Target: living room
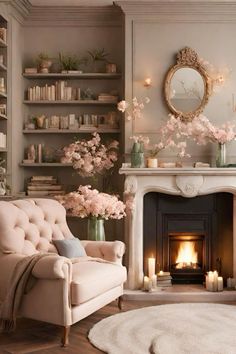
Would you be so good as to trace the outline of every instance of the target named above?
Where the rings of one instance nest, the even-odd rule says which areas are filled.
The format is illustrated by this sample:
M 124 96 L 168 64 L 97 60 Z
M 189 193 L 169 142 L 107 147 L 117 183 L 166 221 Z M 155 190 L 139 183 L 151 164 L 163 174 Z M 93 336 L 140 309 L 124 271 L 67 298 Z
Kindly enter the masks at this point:
M 120 0 L 0 0 L 0 353 L 75 353 L 146 354 L 236 354 L 235 324 L 236 284 L 236 117 L 235 85 L 236 75 L 234 36 L 236 28 L 236 0 Z

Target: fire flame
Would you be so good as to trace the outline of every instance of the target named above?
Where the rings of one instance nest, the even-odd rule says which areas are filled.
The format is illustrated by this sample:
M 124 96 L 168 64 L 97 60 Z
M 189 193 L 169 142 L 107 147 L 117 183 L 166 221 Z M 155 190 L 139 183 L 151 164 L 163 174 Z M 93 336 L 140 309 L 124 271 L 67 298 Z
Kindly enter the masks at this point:
M 176 262 L 177 264 L 177 268 L 181 268 L 188 267 L 190 266 L 198 263 L 198 255 L 196 251 L 195 250 L 195 243 L 193 242 L 182 242 L 180 245 Z

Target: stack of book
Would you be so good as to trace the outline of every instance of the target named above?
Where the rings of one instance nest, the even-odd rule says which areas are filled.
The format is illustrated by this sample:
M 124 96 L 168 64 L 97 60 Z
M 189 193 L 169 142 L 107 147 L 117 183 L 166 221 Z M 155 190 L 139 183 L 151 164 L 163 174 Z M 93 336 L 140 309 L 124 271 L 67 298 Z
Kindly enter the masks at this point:
M 30 196 L 49 196 L 62 195 L 66 192 L 62 189 L 62 185 L 58 184 L 56 178 L 52 176 L 32 176 L 28 184 L 27 189 L 27 194 Z
M 161 275 L 159 272 L 157 275 L 157 286 L 160 287 L 171 287 L 172 285 L 172 278 L 169 272 L 161 272 Z
M 40 86 L 36 86 L 29 88 L 28 89 L 27 97 L 29 101 L 40 101 L 44 100 L 51 101 L 64 101 L 79 100 L 81 99 L 80 88 L 75 88 L 67 85 L 69 84 L 65 81 L 57 81 L 54 85 L 50 85 L 46 84 L 45 86 L 41 87 Z
M 107 93 L 100 93 L 98 96 L 98 101 L 105 102 L 113 103 L 117 103 L 118 101 L 118 96 Z

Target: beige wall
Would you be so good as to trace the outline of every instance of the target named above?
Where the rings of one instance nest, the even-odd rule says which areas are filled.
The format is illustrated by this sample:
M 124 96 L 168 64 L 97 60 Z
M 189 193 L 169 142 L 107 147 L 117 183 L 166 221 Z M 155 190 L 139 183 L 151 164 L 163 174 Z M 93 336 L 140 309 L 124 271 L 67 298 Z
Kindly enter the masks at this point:
M 217 124 L 236 119 L 236 114 L 232 110 L 232 93 L 236 93 L 236 56 L 235 37 L 236 27 L 235 6 L 230 8 L 232 10 L 226 13 L 226 7 L 221 8 L 221 13 L 217 3 L 205 1 L 209 5 L 206 9 L 199 3 L 198 7 L 190 6 L 187 0 L 184 5 L 171 3 L 167 1 L 155 5 L 145 4 L 137 6 L 137 1 L 134 5 L 127 6 L 121 4 L 126 15 L 126 98 L 130 100 L 132 96 L 142 97 L 149 96 L 151 100 L 145 111 L 144 118 L 134 123 L 126 122 L 126 152 L 129 153 L 131 144 L 128 137 L 133 134 L 139 134 L 148 135 L 153 143 L 158 142 L 158 130 L 168 117 L 168 110 L 163 98 L 163 86 L 166 73 L 169 67 L 175 64 L 175 57 L 178 51 L 184 47 L 189 46 L 196 50 L 200 57 L 208 61 L 217 68 L 227 68 L 232 70 L 224 86 L 218 92 L 211 96 L 208 104 L 203 113 L 213 122 Z M 195 160 L 205 160 L 210 162 L 215 150 L 213 145 L 199 147 L 194 144 L 190 144 L 190 152 Z M 153 85 L 150 89 L 143 88 L 143 82 L 146 77 L 152 77 Z M 236 143 L 230 143 L 228 149 L 228 154 L 236 156 Z M 173 152 L 167 150 L 160 156 L 174 156 Z M 217 11 L 217 15 L 212 18 L 209 14 Z

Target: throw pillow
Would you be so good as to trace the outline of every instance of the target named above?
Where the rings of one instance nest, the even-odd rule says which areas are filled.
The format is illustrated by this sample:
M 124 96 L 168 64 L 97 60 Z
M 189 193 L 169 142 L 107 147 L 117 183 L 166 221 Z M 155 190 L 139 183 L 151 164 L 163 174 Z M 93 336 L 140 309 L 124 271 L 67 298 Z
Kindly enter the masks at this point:
M 54 240 L 53 242 L 58 251 L 59 255 L 69 258 L 73 258 L 86 256 L 86 254 L 85 250 L 80 241 L 78 238 L 74 237 L 75 238 L 59 240 Z

